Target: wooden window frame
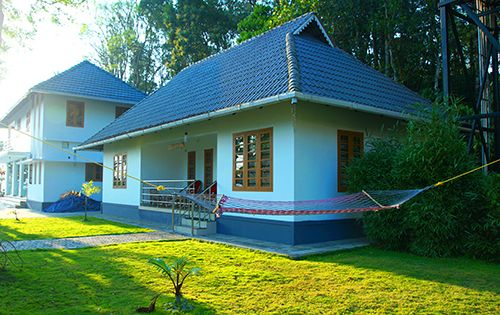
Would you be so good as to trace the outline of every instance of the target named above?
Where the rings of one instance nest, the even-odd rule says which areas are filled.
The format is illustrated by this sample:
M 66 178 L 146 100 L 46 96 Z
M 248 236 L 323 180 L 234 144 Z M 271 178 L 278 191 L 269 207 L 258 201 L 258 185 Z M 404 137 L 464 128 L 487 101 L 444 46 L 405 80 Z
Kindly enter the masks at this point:
M 196 180 L 196 151 L 191 151 L 187 152 L 187 179 L 190 180 Z M 191 175 L 190 172 L 191 170 L 190 161 L 193 161 L 194 163 L 192 166 L 193 176 L 189 176 Z
M 362 155 L 364 152 L 364 133 L 362 132 L 343 130 L 338 130 L 337 133 L 337 188 L 338 192 L 347 192 L 347 186 L 342 186 L 342 175 L 341 156 L 340 158 L 341 150 L 341 136 L 348 136 L 348 160 L 347 164 L 351 162 L 353 158 L 355 158 L 353 150 L 353 140 L 356 136 L 361 138 L 361 146 L 360 150 Z
M 124 113 L 130 109 L 130 107 L 124 106 L 116 106 L 115 109 L 115 119 L 119 117 L 124 114 Z M 120 111 L 124 111 L 122 112 L 119 114 Z
M 91 181 L 96 182 L 101 182 L 103 181 L 102 176 L 103 178 L 103 171 L 102 167 L 94 163 L 86 163 L 85 166 L 85 181 L 87 182 Z
M 85 104 L 84 102 L 76 101 L 67 101 L 66 106 L 66 127 L 84 128 L 85 124 Z M 78 108 L 81 108 L 82 113 L 81 118 L 82 116 L 81 122 L 73 119 L 71 119 L 70 112 L 74 105 Z
M 120 154 L 115 154 L 113 157 L 113 172 L 112 176 L 113 188 L 116 189 L 126 189 L 127 187 L 127 179 L 128 163 L 127 154 L 125 153 L 118 153 Z M 118 179 L 114 178 L 116 173 L 120 178 Z M 121 163 L 121 168 L 117 169 L 118 167 L 118 163 Z
M 232 185 L 233 191 L 244 191 L 267 192 L 272 192 L 274 183 L 273 178 L 273 167 L 274 163 L 273 161 L 274 157 L 273 146 L 274 148 L 273 127 L 243 132 L 233 134 L 232 140 L 233 154 L 232 156 L 233 164 Z M 260 136 L 269 132 L 269 170 L 270 174 L 269 179 L 269 187 L 261 186 L 261 173 L 262 169 L 261 162 L 262 164 L 261 151 L 261 143 Z M 256 183 L 255 187 L 248 186 L 247 178 L 248 170 L 248 136 L 256 134 L 256 153 L 255 166 L 256 178 L 255 176 Z M 236 163 L 237 165 L 236 156 L 237 155 L 235 142 L 238 137 L 243 137 L 243 177 L 241 178 L 243 181 L 243 186 L 237 186 L 236 183 Z

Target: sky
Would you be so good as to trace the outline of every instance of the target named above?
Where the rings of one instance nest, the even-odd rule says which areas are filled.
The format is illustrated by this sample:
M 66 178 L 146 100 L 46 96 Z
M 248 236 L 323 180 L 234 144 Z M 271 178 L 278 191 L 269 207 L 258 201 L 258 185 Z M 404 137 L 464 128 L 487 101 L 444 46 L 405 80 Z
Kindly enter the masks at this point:
M 2 77 L 0 81 L 0 117 L 4 116 L 8 110 L 22 98 L 32 86 L 51 77 L 56 74 L 65 70 L 91 56 L 93 52 L 89 37 L 81 35 L 82 25 L 86 24 L 92 27 L 95 23 L 97 10 L 95 4 L 91 3 L 86 8 L 68 10 L 67 14 L 74 20 L 70 22 L 64 22 L 60 25 L 53 23 L 49 16 L 40 16 L 41 20 L 35 24 L 36 33 L 32 38 L 25 41 L 23 45 L 17 42 L 10 41 L 11 48 L 0 57 L 4 61 Z M 25 13 L 31 0 L 17 1 L 13 1 L 16 6 L 25 6 L 21 8 Z M 23 27 L 33 27 L 26 21 L 18 23 Z M 95 0 L 99 3 L 110 2 L 106 0 Z M 4 23 L 10 23 L 7 19 Z

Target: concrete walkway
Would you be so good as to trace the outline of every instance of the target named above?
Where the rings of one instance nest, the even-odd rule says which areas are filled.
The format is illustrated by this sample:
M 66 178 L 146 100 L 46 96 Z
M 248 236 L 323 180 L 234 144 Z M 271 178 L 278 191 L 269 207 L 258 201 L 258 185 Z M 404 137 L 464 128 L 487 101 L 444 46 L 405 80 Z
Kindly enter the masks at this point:
M 241 237 L 219 234 L 207 236 L 197 236 L 185 235 L 186 237 L 203 241 L 228 245 L 248 249 L 260 251 L 287 256 L 293 259 L 297 259 L 305 256 L 314 255 L 342 250 L 346 250 L 361 247 L 368 246 L 369 242 L 363 238 L 334 241 L 299 245 L 290 245 L 279 243 L 263 241 Z M 181 234 L 172 231 L 171 226 L 163 224 L 148 221 L 138 220 L 106 215 L 99 213 L 92 213 L 93 216 L 111 221 L 147 228 L 159 231 L 164 231 L 170 233 Z
M 162 240 L 178 240 L 191 238 L 203 241 L 222 244 L 287 256 L 291 258 L 296 259 L 306 256 L 319 254 L 362 247 L 369 245 L 369 242 L 365 239 L 354 239 L 299 245 L 289 245 L 221 234 L 216 234 L 208 236 L 200 236 L 182 235 L 173 231 L 170 225 L 141 220 L 130 219 L 126 218 L 106 215 L 99 212 L 89 212 L 88 215 L 107 220 L 155 230 L 157 232 L 147 233 L 92 236 L 85 237 L 42 240 L 22 241 L 13 242 L 18 250 L 39 249 L 54 249 L 59 248 L 72 249 L 97 246 L 135 242 Z M 60 217 L 81 215 L 84 213 L 45 213 L 28 209 L 16 209 L 20 218 L 53 217 Z M 0 209 L 0 218 L 13 218 L 12 209 Z
M 179 240 L 186 239 L 186 237 L 176 234 L 159 231 L 154 232 L 130 234 L 102 235 L 81 237 L 50 239 L 30 240 L 12 241 L 13 248 L 10 244 L 4 244 L 7 251 L 11 251 L 15 249 L 19 251 L 25 250 L 48 249 L 75 249 L 127 243 L 152 241 L 169 240 Z

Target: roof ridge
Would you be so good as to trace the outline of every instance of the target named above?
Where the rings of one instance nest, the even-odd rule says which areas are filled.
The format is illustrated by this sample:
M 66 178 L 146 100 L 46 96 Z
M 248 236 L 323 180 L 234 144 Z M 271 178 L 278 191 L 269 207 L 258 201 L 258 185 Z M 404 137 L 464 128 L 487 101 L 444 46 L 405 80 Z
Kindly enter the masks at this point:
M 102 72 L 103 72 L 109 76 L 110 76 L 116 80 L 118 80 L 123 83 L 135 90 L 141 93 L 146 96 L 148 95 L 148 94 L 140 90 L 136 87 L 126 82 L 122 79 L 119 78 L 113 74 L 106 70 L 98 66 L 86 59 L 81 63 L 85 63 L 85 62 L 93 66 Z
M 300 92 L 300 72 L 298 60 L 296 54 L 296 50 L 294 38 L 292 33 L 287 33 L 285 39 L 285 44 L 286 54 L 288 73 L 288 88 L 289 92 Z
M 262 37 L 263 36 L 271 32 L 281 28 L 294 22 L 308 15 L 316 16 L 316 12 L 312 11 L 301 15 L 295 18 L 284 23 L 274 27 L 260 34 L 246 40 L 236 45 L 222 50 L 213 54 L 193 63 L 193 64 L 189 65 L 184 68 L 178 73 L 177 72 L 176 76 L 188 69 L 198 64 L 217 56 L 233 49 L 242 45 L 250 42 Z M 298 28 L 297 26 L 297 28 L 292 31 L 294 31 Z M 301 24 L 299 27 L 302 26 Z
M 62 75 L 72 71 L 79 67 L 83 64 L 89 61 L 86 60 L 84 60 L 63 71 L 52 76 L 47 79 L 40 82 L 31 87 L 28 91 L 29 92 L 31 92 L 33 89 L 42 84 L 58 77 L 62 76 Z

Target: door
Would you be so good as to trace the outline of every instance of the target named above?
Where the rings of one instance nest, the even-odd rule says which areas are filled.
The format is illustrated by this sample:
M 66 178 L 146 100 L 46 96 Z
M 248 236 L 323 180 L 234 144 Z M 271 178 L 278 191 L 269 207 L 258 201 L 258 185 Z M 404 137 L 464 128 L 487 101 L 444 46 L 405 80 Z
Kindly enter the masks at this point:
M 204 184 L 205 188 L 212 184 L 213 180 L 213 149 L 206 149 L 204 152 Z

